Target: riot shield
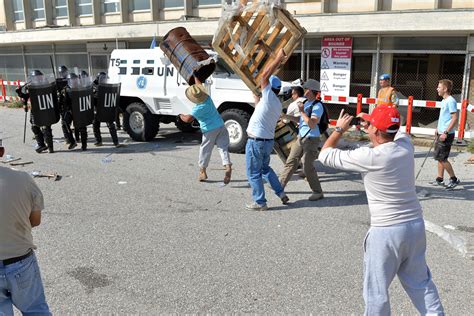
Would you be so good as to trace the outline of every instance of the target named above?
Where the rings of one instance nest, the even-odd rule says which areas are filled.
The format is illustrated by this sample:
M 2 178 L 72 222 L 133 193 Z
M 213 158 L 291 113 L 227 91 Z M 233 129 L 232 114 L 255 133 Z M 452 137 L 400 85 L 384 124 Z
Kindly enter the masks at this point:
M 88 125 L 92 124 L 94 117 L 94 111 L 92 101 L 92 86 L 90 85 L 85 87 L 77 87 L 71 88 L 70 92 L 71 106 L 73 118 L 74 126 L 77 128 L 85 127 Z
M 111 122 L 115 121 L 118 102 L 119 102 L 120 92 L 120 83 L 116 84 L 100 83 L 98 87 L 98 96 L 96 106 L 96 119 L 100 122 Z
M 43 82 L 33 82 L 29 84 L 28 89 L 30 97 L 31 106 L 31 110 L 34 117 L 35 125 L 42 126 L 49 126 L 54 124 L 58 122 L 60 117 L 57 97 L 56 84 L 45 81 Z

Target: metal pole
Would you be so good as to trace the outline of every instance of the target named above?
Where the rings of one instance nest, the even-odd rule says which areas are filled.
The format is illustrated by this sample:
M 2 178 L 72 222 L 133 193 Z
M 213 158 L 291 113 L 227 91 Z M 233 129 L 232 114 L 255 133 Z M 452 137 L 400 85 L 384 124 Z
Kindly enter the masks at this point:
M 23 142 L 24 144 L 26 141 L 26 130 L 27 120 L 27 116 L 28 112 L 26 110 L 25 113 L 24 127 Z M 27 107 L 28 105 L 26 104 L 25 106 Z
M 380 63 L 380 52 L 381 38 L 379 34 L 377 37 L 377 49 L 376 53 L 375 72 L 374 81 L 375 81 L 374 85 L 375 89 L 373 89 L 373 95 L 371 92 L 371 97 L 376 97 L 378 88 L 378 82 Z M 369 113 L 371 113 L 375 107 L 375 104 L 370 104 L 369 107 Z
M 430 147 L 428 152 L 424 159 L 424 160 L 415 178 L 415 182 L 417 180 L 420 173 L 423 168 L 426 161 L 434 145 L 438 138 L 438 136 L 436 136 L 433 142 Z
M 304 59 L 305 55 L 305 39 L 303 38 L 301 46 L 301 56 L 300 75 L 300 79 L 304 80 L 305 76 L 305 63 Z

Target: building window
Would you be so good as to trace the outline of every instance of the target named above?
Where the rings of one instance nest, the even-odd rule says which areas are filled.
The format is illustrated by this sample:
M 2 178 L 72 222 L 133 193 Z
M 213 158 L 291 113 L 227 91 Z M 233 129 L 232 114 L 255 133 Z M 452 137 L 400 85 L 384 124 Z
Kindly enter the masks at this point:
M 120 12 L 120 1 L 118 0 L 101 0 L 102 10 L 103 13 L 113 13 Z
M 196 2 L 194 3 L 195 7 L 199 6 L 208 5 L 219 5 L 221 4 L 221 0 L 193 0 Z
M 150 10 L 150 1 L 148 0 L 129 0 L 129 9 L 131 12 L 136 11 L 141 11 Z
M 184 0 L 163 0 L 163 8 L 169 8 L 184 7 Z
M 68 13 L 67 0 L 55 0 L 54 2 L 55 10 L 55 14 L 57 18 L 60 17 L 67 17 L 68 15 Z
M 19 22 L 17 21 L 22 21 L 24 20 L 24 16 L 22 0 L 13 0 L 13 7 L 14 17 L 14 21 Z
M 77 16 L 87 16 L 92 15 L 92 0 L 76 0 L 76 8 Z
M 45 17 L 44 6 L 43 0 L 31 0 L 31 8 L 32 12 L 33 20 L 44 20 Z

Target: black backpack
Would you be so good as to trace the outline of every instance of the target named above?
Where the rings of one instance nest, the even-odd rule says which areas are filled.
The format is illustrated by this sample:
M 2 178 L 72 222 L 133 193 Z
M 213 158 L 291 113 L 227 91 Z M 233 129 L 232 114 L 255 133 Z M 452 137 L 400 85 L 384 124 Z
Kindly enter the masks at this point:
M 321 135 L 325 133 L 327 130 L 329 126 L 329 121 L 328 112 L 326 107 L 324 103 L 320 101 L 323 107 L 323 113 L 318 123 L 318 125 L 320 132 Z

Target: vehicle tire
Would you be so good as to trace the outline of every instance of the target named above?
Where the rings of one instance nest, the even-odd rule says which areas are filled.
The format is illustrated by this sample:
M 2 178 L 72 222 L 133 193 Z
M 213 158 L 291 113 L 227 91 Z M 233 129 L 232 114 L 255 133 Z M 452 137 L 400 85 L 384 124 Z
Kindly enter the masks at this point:
M 233 153 L 241 153 L 245 152 L 245 148 L 247 140 L 247 135 L 246 131 L 250 118 L 250 114 L 242 110 L 238 109 L 229 109 L 224 111 L 221 115 L 224 121 L 225 126 L 229 133 L 230 144 L 229 147 L 229 151 Z
M 155 138 L 159 130 L 159 122 L 158 117 L 152 114 L 144 104 L 136 102 L 129 104 L 123 114 L 123 126 L 124 130 L 128 133 L 133 140 L 138 141 L 150 141 Z
M 194 133 L 200 130 L 199 124 L 196 120 L 190 123 L 186 123 L 183 121 L 178 117 L 176 122 L 175 124 L 178 129 L 183 132 L 188 133 Z

